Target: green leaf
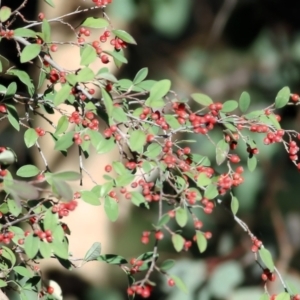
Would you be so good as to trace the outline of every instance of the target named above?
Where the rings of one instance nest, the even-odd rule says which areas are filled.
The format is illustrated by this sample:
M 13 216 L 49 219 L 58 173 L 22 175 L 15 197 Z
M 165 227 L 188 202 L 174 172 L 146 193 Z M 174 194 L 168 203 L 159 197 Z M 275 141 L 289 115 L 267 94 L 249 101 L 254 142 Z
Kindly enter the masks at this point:
M 238 199 L 234 196 L 232 196 L 231 201 L 231 210 L 234 215 L 236 215 L 237 211 L 238 211 L 239 205 Z
M 63 241 L 56 240 L 58 239 L 53 239 L 53 242 L 50 244 L 53 252 L 54 254 L 63 259 L 68 259 L 69 257 L 68 248 L 68 244 L 66 239 L 65 237 Z
M 19 118 L 18 113 L 14 105 L 8 104 L 6 104 L 8 115 L 8 119 L 11 125 L 18 131 L 20 130 Z
M 91 191 L 80 191 L 82 200 L 89 204 L 97 206 L 101 204 L 100 201 L 99 197 L 93 192 Z
M 45 19 L 43 19 L 42 24 L 42 28 L 43 38 L 44 42 L 49 43 L 51 42 L 51 28 L 49 22 Z
M 69 201 L 73 199 L 73 192 L 69 185 L 66 182 L 59 180 L 53 178 L 52 181 L 52 185 L 51 183 L 53 194 L 54 192 L 57 196 L 58 195 L 67 201 Z
M 86 45 L 81 48 L 80 51 L 80 55 L 81 59 L 80 61 L 80 65 L 82 65 L 86 66 L 94 62 L 97 58 L 97 54 L 95 48 L 90 45 Z
M 158 228 L 160 228 L 166 224 L 170 221 L 170 217 L 169 214 L 164 214 L 158 222 L 156 226 Z
M 42 68 L 39 75 L 38 87 L 37 87 L 39 90 L 44 83 L 46 79 L 47 75 L 47 74 Z
M 14 36 L 24 37 L 28 37 L 35 38 L 37 36 L 36 32 L 30 29 L 24 28 L 18 28 L 14 30 Z
M 15 200 L 11 199 L 7 199 L 7 203 L 9 211 L 13 216 L 18 217 L 22 211 L 22 206 L 18 205 Z
M 150 95 L 146 101 L 146 103 L 145 104 L 150 107 L 154 107 L 153 104 L 157 100 L 159 100 L 165 96 L 169 91 L 171 87 L 171 81 L 166 79 L 165 80 L 161 80 L 155 83 L 152 87 L 150 91 Z
M 238 102 L 234 100 L 228 100 L 223 103 L 222 109 L 221 111 L 225 113 L 234 111 L 238 106 Z
M 52 247 L 51 243 L 47 243 L 43 241 L 42 242 L 41 240 L 40 245 L 39 251 L 42 257 L 46 259 L 51 257 L 52 253 Z
M 203 173 L 200 173 L 197 179 L 197 186 L 201 187 L 209 185 L 211 183 L 211 179 L 208 177 L 207 177 L 206 173 L 202 172 Z
M 9 99 L 13 97 L 16 93 L 17 89 L 17 84 L 14 82 L 12 82 L 12 84 L 11 82 L 7 88 L 6 93 L 4 99 Z
M 275 299 L 278 300 L 289 300 L 291 299 L 291 295 L 289 293 L 283 292 L 279 294 L 278 293 Z
M 0 279 L 0 288 L 7 286 L 7 282 L 3 281 L 5 280 Z
M 170 279 L 171 278 L 174 280 L 176 287 L 180 289 L 183 292 L 187 294 L 188 292 L 188 290 L 186 286 L 180 278 L 174 275 L 170 275 Z
M 106 255 L 102 255 L 97 258 L 98 261 L 103 261 L 109 264 L 116 265 L 118 265 L 127 264 L 128 262 L 124 257 L 112 254 L 108 254 Z
M 147 77 L 148 73 L 148 68 L 142 68 L 142 69 L 138 71 L 138 72 L 135 76 L 133 80 L 133 84 L 138 84 L 140 83 Z
M 59 224 L 59 221 L 57 213 L 54 213 L 52 212 L 52 208 L 48 208 L 44 216 L 44 222 L 43 224 L 44 230 L 51 230 L 53 232 Z
M 186 224 L 188 220 L 188 216 L 187 209 L 183 208 L 179 207 L 181 208 L 176 209 L 175 214 L 175 218 L 177 223 L 180 227 L 184 227 Z
M 212 184 L 211 184 L 207 186 L 205 192 L 204 191 L 204 196 L 209 199 L 213 199 L 219 195 L 218 189 L 217 189 L 216 185 Z
M 204 94 L 199 93 L 195 93 L 191 95 L 192 99 L 198 103 L 204 106 L 210 106 L 208 105 L 213 104 L 213 100 L 208 96 Z
M 108 116 L 111 117 L 113 109 L 113 104 L 112 100 L 110 96 L 104 88 L 101 88 L 102 95 L 104 103 Z
M 274 264 L 271 253 L 266 248 L 262 247 L 259 250 L 259 254 L 262 261 L 267 268 L 272 272 L 274 271 Z
M 132 151 L 139 151 L 142 149 L 146 142 L 146 135 L 144 131 L 140 130 L 136 130 L 132 132 L 131 131 L 129 138 L 129 146 Z
M 241 95 L 239 99 L 239 107 L 242 113 L 244 113 L 248 110 L 251 100 L 249 93 L 244 91 Z
M 270 120 L 272 124 L 275 128 L 275 129 L 279 130 L 277 129 L 281 129 L 281 126 L 276 117 L 274 114 L 269 115 L 268 117 Z
M 80 25 L 92 28 L 104 28 L 108 26 L 109 26 L 109 24 L 107 20 L 103 18 L 88 17 L 88 18 L 84 20 L 84 22 Z
M 20 81 L 26 85 L 28 92 L 31 95 L 29 96 L 33 96 L 35 89 L 35 88 L 29 75 L 25 72 L 20 70 L 14 69 L 10 69 L 7 73 L 18 77 Z
M 27 267 L 21 266 L 15 266 L 13 269 L 15 272 L 24 277 L 31 278 L 32 278 L 34 274 L 33 274 L 32 270 L 25 268 Z
M 185 241 L 185 240 L 181 235 L 177 234 L 173 234 L 172 237 L 172 242 L 174 247 L 177 252 L 179 252 L 183 249 Z
M 196 231 L 196 239 L 198 248 L 200 252 L 201 253 L 202 253 L 206 250 L 207 246 L 207 240 L 202 232 L 198 231 Z
M 128 121 L 128 118 L 122 107 L 113 107 L 112 114 L 112 118 L 118 122 L 124 123 Z
M 67 100 L 67 99 L 70 94 L 70 92 L 72 88 L 69 84 L 63 84 L 61 88 L 56 94 L 53 101 L 53 104 L 56 106 L 60 105 L 62 103 Z
M 247 161 L 247 165 L 250 172 L 252 172 L 256 169 L 257 163 L 257 158 L 254 156 L 251 158 L 248 157 Z
M 84 259 L 86 262 L 91 261 L 95 261 L 100 256 L 101 252 L 101 244 L 99 242 L 95 242 L 87 252 L 84 258 Z
M 30 61 L 36 57 L 38 56 L 41 51 L 41 45 L 37 44 L 32 44 L 25 46 L 21 53 L 20 59 L 21 63 L 24 63 Z
M 27 148 L 29 148 L 33 146 L 36 142 L 37 141 L 39 136 L 38 135 L 34 128 L 30 128 L 26 130 L 24 134 L 24 141 Z
M 80 173 L 72 171 L 63 171 L 65 172 L 51 173 L 47 173 L 45 174 L 50 174 L 51 178 L 59 180 L 71 181 L 75 181 L 80 179 L 81 177 Z
M 41 172 L 40 171 L 36 166 L 32 165 L 25 165 L 21 167 L 20 167 L 16 173 L 18 176 L 23 177 L 32 177 L 37 175 Z
M 103 73 L 99 71 L 101 71 L 101 69 L 100 69 L 97 74 L 96 77 L 97 75 L 97 79 L 104 79 L 111 82 L 116 83 L 118 82 L 117 78 L 112 74 L 108 72 Z
M 108 196 L 105 197 L 104 208 L 105 212 L 110 221 L 115 222 L 117 219 L 119 215 L 119 208 L 118 204 L 116 200 Z
M 11 8 L 6 6 L 2 6 L 0 10 L 0 22 L 4 22 L 8 20 L 10 18 L 11 14 Z
M 107 140 L 104 139 L 97 145 L 96 150 L 98 154 L 103 154 L 111 151 L 115 146 L 115 142 L 114 138 L 111 138 Z
M 128 33 L 126 31 L 120 30 L 112 30 L 112 33 L 123 41 L 129 44 L 137 44 L 133 37 Z
M 124 56 L 121 51 L 117 52 L 118 51 L 106 51 L 108 50 L 104 51 L 103 52 L 111 56 L 116 60 L 117 60 L 122 63 L 128 63 L 128 61 Z
M 0 72 L 3 72 L 9 68 L 10 62 L 9 64 L 8 58 L 7 60 L 4 56 L 0 55 Z M 6 91 L 6 88 L 5 89 Z
M 116 185 L 117 187 L 121 187 L 129 185 L 134 179 L 135 177 L 135 175 L 128 173 L 129 174 L 124 174 L 119 176 L 115 179 Z
M 176 117 L 172 115 L 165 114 L 164 116 L 165 120 L 170 127 L 171 129 L 175 129 L 175 130 L 181 127 L 182 126 L 178 121 Z
M 72 146 L 74 142 L 73 141 L 74 132 L 69 132 L 63 135 L 64 136 L 59 137 L 55 144 L 55 145 L 54 149 L 56 150 L 63 151 L 67 150 L 70 146 Z
M 151 159 L 154 159 L 158 157 L 162 152 L 162 148 L 159 144 L 155 143 L 153 143 L 149 145 L 146 152 L 143 154 L 147 157 Z
M 217 143 L 216 148 L 216 161 L 218 165 L 221 165 L 225 160 L 229 151 L 229 144 L 223 139 L 222 139 Z
M 261 300 L 269 300 L 270 299 L 268 295 L 266 294 L 262 294 L 264 295 L 260 295 L 262 296 L 258 299 Z
M 93 80 L 95 76 L 93 71 L 90 68 L 86 67 L 82 69 L 78 72 L 77 77 L 78 82 L 84 82 Z
M 275 99 L 275 108 L 281 108 L 285 106 L 289 102 L 290 96 L 290 91 L 289 87 L 283 87 L 278 93 Z
M 69 124 L 69 120 L 68 119 L 64 114 L 58 121 L 56 129 L 54 134 L 57 135 L 64 133 L 68 128 Z
M 37 254 L 39 250 L 40 243 L 40 239 L 32 234 L 29 235 L 25 237 L 24 248 L 25 252 L 29 259 L 33 259 Z
M 144 90 L 149 91 L 150 91 L 156 82 L 157 81 L 151 80 L 146 80 L 140 83 L 136 85 Z
M 140 192 L 136 192 L 132 191 L 134 192 L 130 192 L 132 196 L 131 201 L 133 204 L 139 207 L 142 204 L 146 202 L 144 197 Z
M 55 6 L 52 0 L 44 0 L 47 4 L 54 8 Z
M 163 262 L 162 263 L 160 266 L 160 270 L 164 271 L 165 272 L 169 270 L 174 266 L 176 261 L 171 259 L 168 259 Z

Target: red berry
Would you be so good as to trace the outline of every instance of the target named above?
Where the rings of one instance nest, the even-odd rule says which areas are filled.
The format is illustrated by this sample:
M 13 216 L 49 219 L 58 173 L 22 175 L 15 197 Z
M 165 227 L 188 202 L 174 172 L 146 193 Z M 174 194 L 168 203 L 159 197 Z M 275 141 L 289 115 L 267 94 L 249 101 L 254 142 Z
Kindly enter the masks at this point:
M 175 285 L 175 282 L 171 277 L 168 281 L 168 285 L 172 287 Z
M 149 242 L 149 237 L 145 236 L 142 236 L 141 238 L 141 242 L 144 244 L 148 244 Z
M 299 100 L 299 95 L 297 94 L 293 94 L 292 93 L 291 98 L 293 102 L 298 102 Z
M 38 14 L 38 18 L 41 22 L 45 17 L 45 16 L 43 12 L 41 12 Z
M 155 238 L 158 240 L 162 240 L 164 236 L 163 232 L 159 231 L 158 230 L 155 234 Z
M 48 286 L 47 289 L 47 293 L 49 294 L 53 294 L 54 292 L 54 288 L 50 286 Z
M 111 173 L 112 167 L 111 165 L 110 165 L 106 165 L 105 167 L 105 171 L 109 173 L 110 171 Z
M 50 51 L 55 52 L 58 50 L 58 46 L 54 44 L 50 46 Z

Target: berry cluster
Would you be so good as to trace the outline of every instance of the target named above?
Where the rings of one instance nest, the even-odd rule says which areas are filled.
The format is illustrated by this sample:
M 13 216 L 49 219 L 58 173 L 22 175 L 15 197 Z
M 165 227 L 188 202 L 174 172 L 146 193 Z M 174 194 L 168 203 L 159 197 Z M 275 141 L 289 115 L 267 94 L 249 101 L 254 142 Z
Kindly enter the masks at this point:
M 298 160 L 298 156 L 297 154 L 299 150 L 299 148 L 296 143 L 295 141 L 290 141 L 289 144 L 289 148 L 288 152 L 289 154 L 289 158 L 293 161 L 294 161 Z
M 132 285 L 132 286 L 127 288 L 127 292 L 128 296 L 139 295 L 143 298 L 149 298 L 151 294 L 153 287 L 149 285 L 142 286 L 136 285 Z
M 272 282 L 276 280 L 276 275 L 268 269 L 264 269 L 262 274 L 261 277 L 263 281 L 268 281 L 266 280 L 272 281 Z
M 12 30 L 0 30 L 0 37 L 7 38 L 7 39 L 11 39 L 14 35 L 14 31 Z
M 8 232 L 0 233 L 0 242 L 1 242 L 5 244 L 9 244 L 14 236 L 14 233 L 10 231 L 6 231 Z
M 264 139 L 264 144 L 267 145 L 274 143 L 278 143 L 282 142 L 282 139 L 285 133 L 284 130 L 281 129 L 274 132 L 268 132 L 265 138 Z
M 45 131 L 45 130 L 39 127 L 35 128 L 35 130 L 39 137 L 40 137 L 44 136 L 46 132 Z
M 49 81 L 53 84 L 54 84 L 58 82 L 62 83 L 66 83 L 66 73 L 64 72 L 60 72 L 55 69 L 55 68 L 52 68 L 49 74 Z M 43 63 L 46 67 L 48 64 L 48 62 L 44 60 Z
M 99 122 L 94 113 L 90 111 L 89 111 L 85 113 L 85 117 L 83 118 L 78 111 L 74 111 L 69 118 L 69 122 L 72 123 L 74 123 L 78 125 L 80 124 L 84 127 L 87 127 L 93 130 L 97 131 L 99 128 L 98 129 Z
M 53 238 L 51 230 L 47 230 L 43 231 L 39 229 L 35 229 L 34 231 L 34 235 L 39 237 L 41 241 L 42 240 L 46 240 L 49 244 L 50 243 L 53 241 Z
M 261 241 L 254 236 L 250 239 L 252 240 L 252 245 L 251 250 L 254 254 L 255 253 L 260 249 L 262 245 L 262 241 Z
M 78 204 L 79 203 L 75 200 L 71 200 L 70 202 L 66 203 L 61 203 L 52 207 L 52 212 L 54 213 L 58 213 L 59 217 L 60 218 L 68 216 L 70 211 L 74 211 L 76 208 Z

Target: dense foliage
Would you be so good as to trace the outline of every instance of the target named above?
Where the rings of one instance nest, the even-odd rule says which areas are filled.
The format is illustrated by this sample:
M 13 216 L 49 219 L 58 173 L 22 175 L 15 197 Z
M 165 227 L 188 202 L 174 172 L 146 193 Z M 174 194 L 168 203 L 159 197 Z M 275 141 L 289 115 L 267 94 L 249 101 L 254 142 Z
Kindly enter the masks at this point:
M 205 251 L 212 235 L 211 231 L 204 231 L 199 211 L 209 215 L 216 209 L 229 213 L 251 239 L 254 258 L 262 270 L 262 280 L 266 282 L 266 291 L 260 299 L 300 299 L 300 293 L 287 285 L 274 264 L 270 253 L 242 220 L 237 217 L 239 202 L 234 192 L 234 188 L 244 183 L 244 170 L 237 150 L 247 152 L 247 167 L 252 173 L 257 166 L 259 149 L 254 136 L 263 136 L 265 146 L 280 143 L 296 168 L 300 169 L 298 141 L 300 134 L 294 130 L 281 129 L 279 111 L 285 106 L 299 104 L 299 95 L 290 92 L 289 87 L 283 87 L 278 93 L 273 104 L 264 109 L 252 110 L 250 93 L 242 92 L 238 100 L 229 100 L 222 103 L 214 101 L 206 94 L 194 93 L 187 99 L 181 99 L 171 88 L 171 81 L 167 79 L 157 81 L 148 79 L 148 68 L 142 68 L 133 79 L 117 79 L 105 65 L 112 61 L 119 68 L 128 62 L 123 51 L 137 43 L 129 33 L 113 27 L 104 9 L 112 2 L 107 0 L 97 0 L 90 9 L 79 10 L 48 20 L 46 14 L 40 13 L 37 21 L 28 21 L 22 12 L 27 0 L 16 11 L 3 5 L 0 9 L 0 41 L 11 40 L 16 44 L 21 64 L 32 63 L 39 69 L 39 80 L 35 83 L 29 73 L 10 65 L 4 56 L 0 57 L 1 76 L 10 75 L 17 79 L 8 85 L 0 85 L 1 102 L 0 106 L 1 122 L 8 122 L 19 133 L 27 148 L 37 147 L 45 167 L 39 168 L 35 165 L 25 165 L 17 169 L 16 178 L 6 168 L 17 160 L 13 150 L 3 146 L 0 150 L 1 175 L 3 196 L 0 207 L 1 219 L 1 273 L 0 286 L 4 292 L 13 290 L 20 295 L 20 299 L 30 299 L 35 292 L 40 299 L 63 299 L 58 284 L 43 285 L 41 270 L 35 263 L 36 259 L 56 258 L 67 269 L 75 268 L 87 262 L 95 260 L 119 266 L 128 278 L 127 297 L 132 298 L 137 294 L 147 299 L 156 285 L 150 278 L 154 272 L 162 273 L 170 287 L 175 286 L 188 294 L 188 290 L 181 278 L 171 273 L 176 260 L 159 260 L 160 241 L 167 238 L 171 241 L 176 252 L 189 251 L 194 243 L 201 254 Z M 74 211 L 81 200 L 95 206 L 102 205 L 110 221 L 117 221 L 119 213 L 119 201 L 129 201 L 143 211 L 153 207 L 158 212 L 152 227 L 141 230 L 140 242 L 147 244 L 154 238 L 152 250 L 130 260 L 117 254 L 101 254 L 101 243 L 95 242 L 83 258 L 71 258 L 68 243 L 69 229 L 63 219 Z M 48 134 L 54 139 L 49 146 L 67 156 L 71 147 L 78 147 L 78 173 L 67 170 L 53 173 L 38 141 Z M 85 167 L 85 161 L 92 158 L 91 152 L 95 152 L 99 155 L 110 152 L 117 147 L 120 155 L 105 167 L 104 184 L 98 184 Z M 69 70 L 55 62 L 50 53 L 57 52 L 62 44 L 78 47 L 78 70 Z M 215 161 L 210 161 L 200 150 L 194 153 L 189 146 L 199 134 L 215 147 Z M 51 37 L 52 25 L 55 21 L 68 26 L 74 34 L 74 40 L 53 42 Z M 68 17 L 90 11 L 102 10 L 102 17 L 87 17 L 76 27 L 68 21 Z M 276 295 L 268 295 L 267 282 L 276 280 L 276 274 L 282 284 L 283 293 Z M 53 131 L 47 131 L 40 127 L 34 127 L 32 121 L 41 118 L 51 125 Z M 186 237 L 185 228 L 190 219 L 194 226 L 194 237 Z M 89 66 L 99 59 L 103 65 L 96 73 Z M 73 192 L 67 181 L 79 182 L 80 189 Z M 85 189 L 85 180 L 88 176 L 94 183 L 93 189 Z M 21 18 L 25 25 L 15 29 L 14 23 L 17 18 Z M 56 125 L 50 120 L 53 113 L 61 114 Z M 97 41 L 90 38 L 91 30 L 99 32 Z M 220 133 L 216 141 L 211 135 L 212 130 Z M 191 140 L 182 140 L 185 133 L 190 133 Z M 72 108 L 72 113 L 67 113 L 66 105 Z M 44 0 L 51 6 L 52 0 Z M 26 86 L 26 93 L 21 91 Z

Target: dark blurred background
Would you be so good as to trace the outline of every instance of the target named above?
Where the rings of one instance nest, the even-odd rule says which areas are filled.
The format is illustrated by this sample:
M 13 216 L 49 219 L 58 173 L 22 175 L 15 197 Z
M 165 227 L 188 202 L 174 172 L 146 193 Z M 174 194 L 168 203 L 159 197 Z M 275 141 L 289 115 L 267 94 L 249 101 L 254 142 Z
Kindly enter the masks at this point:
M 272 104 L 278 91 L 284 86 L 289 86 L 294 93 L 300 92 L 300 2 L 287 0 L 126 0 L 114 0 L 107 13 L 112 19 L 112 23 L 118 22 L 120 29 L 125 29 L 133 35 L 139 45 L 128 47 L 127 54 L 129 64 L 116 72 L 118 78 L 133 78 L 137 71 L 143 67 L 149 67 L 149 78 L 157 80 L 167 78 L 172 79 L 172 89 L 178 93 L 179 97 L 186 98 L 192 93 L 199 92 L 205 93 L 217 101 L 237 99 L 243 91 L 249 91 L 253 110 L 264 108 Z M 187 295 L 182 293 L 175 287 L 169 289 L 163 276 L 157 276 L 158 285 L 149 299 L 183 300 L 248 300 L 259 299 L 264 290 L 261 278 L 261 270 L 254 260 L 249 237 L 234 222 L 231 216 L 222 209 L 216 209 L 212 215 L 199 215 L 205 225 L 204 229 L 212 232 L 213 236 L 205 253 L 200 255 L 194 245 L 190 252 L 176 254 L 168 238 L 162 242 L 160 259 L 173 258 L 179 261 L 170 273 L 181 277 L 191 292 Z M 254 233 L 272 253 L 276 264 L 290 288 L 300 292 L 300 193 L 299 174 L 294 166 L 289 160 L 282 145 L 263 146 L 262 137 L 255 140 L 260 151 L 258 157 L 259 165 L 253 173 L 245 171 L 245 183 L 233 191 L 241 203 L 238 216 L 246 222 Z M 62 285 L 67 299 L 94 300 L 98 299 L 113 300 L 125 299 L 126 277 L 118 267 L 110 267 L 105 284 L 100 282 L 98 287 L 75 276 L 63 275 L 54 270 L 48 274 Z M 145 246 L 139 242 L 141 231 L 150 227 L 155 217 L 155 210 L 142 212 L 132 209 L 127 221 L 114 231 L 113 241 L 115 252 L 129 258 L 151 249 L 151 245 Z M 298 107 L 292 106 L 279 112 L 282 117 L 282 127 L 299 130 L 300 117 Z M 192 144 L 193 150 L 206 155 L 213 160 L 215 151 L 206 139 L 197 137 L 198 143 Z M 278 278 L 275 283 L 268 285 L 270 293 L 277 293 L 284 290 Z M 193 227 L 191 222 L 185 234 L 186 239 L 193 236 Z M 246 153 L 240 152 L 241 157 L 246 161 Z M 187 139 L 192 137 L 181 137 Z

